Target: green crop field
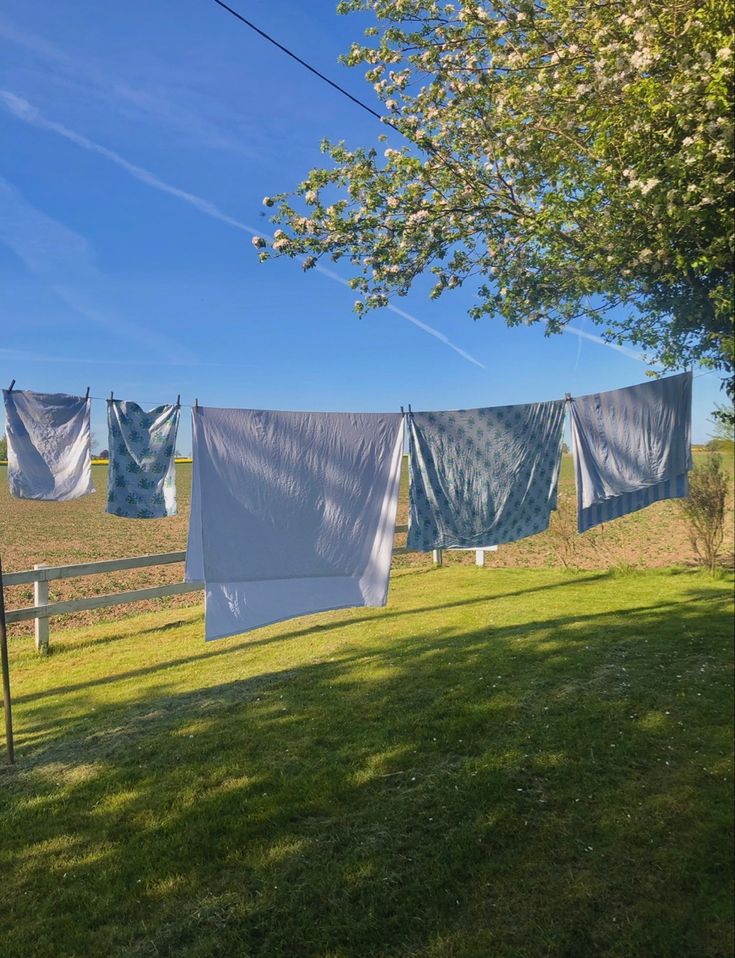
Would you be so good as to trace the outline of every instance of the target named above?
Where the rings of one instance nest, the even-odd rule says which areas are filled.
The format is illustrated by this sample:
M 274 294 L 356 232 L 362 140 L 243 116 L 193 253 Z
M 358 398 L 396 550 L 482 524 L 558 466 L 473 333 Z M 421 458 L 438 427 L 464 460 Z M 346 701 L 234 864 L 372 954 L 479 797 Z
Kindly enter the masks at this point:
M 17 735 L 17 766 L 0 772 L 0 934 L 3 958 L 175 956 L 179 958 L 501 958 L 579 957 L 722 958 L 732 955 L 732 579 L 684 569 L 602 572 L 426 566 L 396 570 L 387 609 L 338 611 L 205 645 L 200 609 L 175 609 L 59 634 L 48 657 L 38 657 L 24 638 L 10 643 Z

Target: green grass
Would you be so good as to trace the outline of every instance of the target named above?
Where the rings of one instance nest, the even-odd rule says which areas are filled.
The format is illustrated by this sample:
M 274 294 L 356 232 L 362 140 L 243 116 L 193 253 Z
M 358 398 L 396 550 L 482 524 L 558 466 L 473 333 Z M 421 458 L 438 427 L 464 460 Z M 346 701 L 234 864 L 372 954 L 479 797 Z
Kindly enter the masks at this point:
M 11 643 L 19 765 L 0 774 L 0 939 L 3 958 L 51 956 L 154 956 L 272 958 L 509 958 L 619 956 L 728 956 L 732 954 L 732 581 L 681 570 L 609 574 L 454 567 L 398 571 L 387 609 L 342 611 L 271 627 L 245 637 L 204 645 L 200 610 L 178 609 L 54 636 L 49 658 L 37 657 L 26 639 Z

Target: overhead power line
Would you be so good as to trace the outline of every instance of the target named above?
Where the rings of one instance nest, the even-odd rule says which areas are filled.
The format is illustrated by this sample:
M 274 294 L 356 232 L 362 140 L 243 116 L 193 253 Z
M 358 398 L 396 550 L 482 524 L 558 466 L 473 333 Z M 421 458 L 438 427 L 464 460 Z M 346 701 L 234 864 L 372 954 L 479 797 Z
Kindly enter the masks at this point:
M 259 35 L 334 89 L 381 122 L 394 126 L 388 118 L 383 116 L 311 65 L 242 15 L 237 11 L 221 0 L 214 0 L 214 2 Z
M 215 3 L 249 28 L 355 104 L 383 124 L 388 126 L 405 138 L 411 143 L 434 157 L 457 176 L 469 185 L 473 185 L 470 174 L 465 171 L 462 166 L 453 159 L 443 154 L 436 146 L 424 139 L 418 142 L 393 122 L 390 117 L 380 114 L 367 104 L 359 99 L 311 65 L 273 37 L 261 29 L 222 0 L 214 0 Z
M 213 0 L 216 4 L 250 29 L 349 100 L 383 124 L 390 127 L 410 142 L 429 153 L 442 163 L 450 170 L 468 183 L 470 182 L 463 167 L 453 159 L 446 156 L 436 147 L 431 143 L 423 140 L 419 144 L 406 132 L 397 126 L 388 116 L 382 115 L 310 64 L 291 50 L 256 25 L 222 0 Z M 713 374 L 718 370 L 711 370 L 692 377 L 696 379 Z

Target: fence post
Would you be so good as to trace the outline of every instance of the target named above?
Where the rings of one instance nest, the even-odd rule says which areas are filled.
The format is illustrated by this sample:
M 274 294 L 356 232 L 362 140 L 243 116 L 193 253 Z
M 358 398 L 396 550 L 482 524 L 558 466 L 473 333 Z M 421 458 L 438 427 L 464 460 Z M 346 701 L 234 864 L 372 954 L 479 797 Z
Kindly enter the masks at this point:
M 484 567 L 485 563 L 485 554 L 484 549 L 475 549 L 475 563 L 477 567 Z
M 432 553 L 434 566 L 441 567 L 443 563 L 443 558 L 442 549 L 434 549 Z
M 49 620 L 47 616 L 37 616 L 34 621 L 35 627 L 35 645 L 37 651 L 44 654 L 48 652 L 49 642 Z M 34 603 L 35 607 L 48 605 L 48 581 L 37 579 L 34 582 Z M 37 564 L 32 567 L 36 570 L 48 568 L 47 564 Z
M 6 758 L 7 764 L 11 765 L 15 762 L 14 753 L 13 726 L 11 708 L 11 700 L 7 638 L 6 618 L 4 600 L 4 589 L 2 563 L 0 556 L 0 659 L 2 667 L 3 702 L 6 739 Z

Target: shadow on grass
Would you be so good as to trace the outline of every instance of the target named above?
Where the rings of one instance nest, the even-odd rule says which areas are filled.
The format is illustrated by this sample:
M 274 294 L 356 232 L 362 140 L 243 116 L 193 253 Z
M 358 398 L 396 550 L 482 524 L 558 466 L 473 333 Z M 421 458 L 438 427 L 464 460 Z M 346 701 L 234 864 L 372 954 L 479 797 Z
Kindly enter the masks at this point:
M 727 659 L 732 617 L 702 588 L 682 602 L 469 630 L 451 622 L 386 644 L 344 648 L 333 660 L 260 674 L 177 695 L 152 683 L 147 669 L 110 678 L 148 677 L 137 702 L 97 707 L 91 733 L 74 739 L 63 717 L 33 746 L 21 748 L 33 795 L 15 787 L 4 798 L 6 820 L 20 827 L 6 839 L 2 862 L 20 877 L 10 902 L 11 932 L 7 955 L 242 956 L 277 958 L 580 956 L 714 956 L 730 954 L 729 850 L 722 833 L 732 824 L 725 764 L 731 750 Z M 347 618 L 328 624 L 333 630 L 364 621 Z M 223 656 L 257 644 L 250 642 L 216 651 Z
M 368 614 L 353 613 L 336 620 L 332 619 L 302 628 L 263 638 L 249 638 L 234 645 L 230 643 L 221 648 L 211 647 L 207 655 L 213 657 L 233 654 L 245 650 L 301 638 L 312 637 L 335 630 L 374 621 L 379 617 L 383 621 L 435 611 L 443 611 L 465 606 L 476 605 L 541 592 L 545 593 L 555 588 L 593 585 L 597 581 L 608 577 L 610 573 L 600 573 L 520 590 L 497 594 L 476 596 L 472 598 L 413 608 L 404 608 L 394 611 L 378 609 Z M 42 698 L 144 676 L 157 671 L 166 670 L 199 661 L 201 656 L 196 655 L 165 661 L 167 662 L 70 685 L 50 688 L 44 691 L 13 697 L 19 703 L 35 701 Z M 159 627 L 141 629 L 136 635 L 157 634 L 189 624 L 188 620 L 178 620 Z M 130 638 L 129 633 L 92 641 L 91 645 L 97 646 Z M 69 651 L 62 643 L 54 647 L 54 658 Z

